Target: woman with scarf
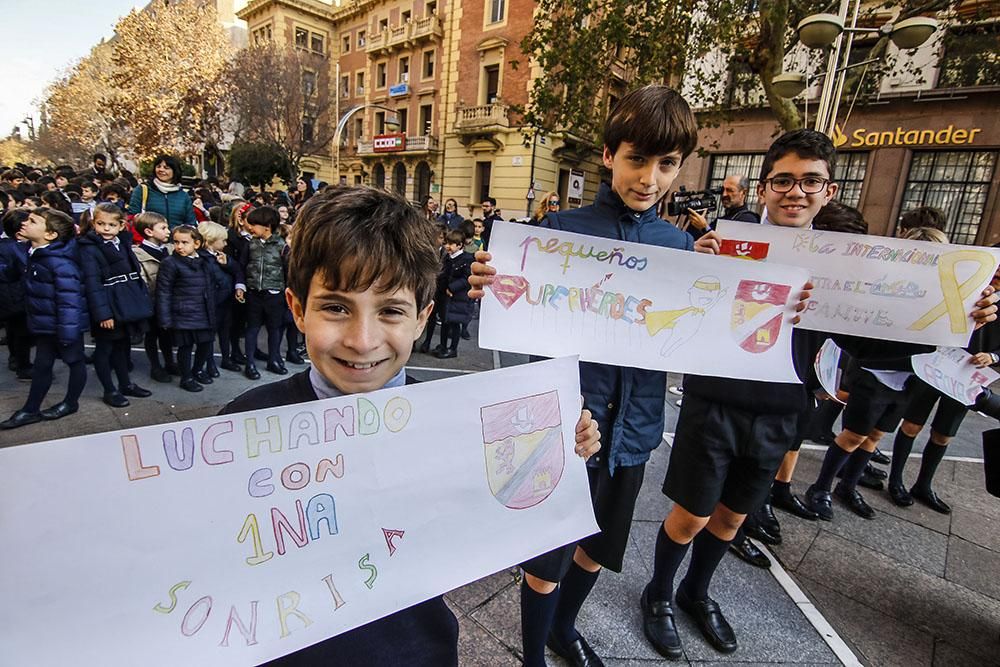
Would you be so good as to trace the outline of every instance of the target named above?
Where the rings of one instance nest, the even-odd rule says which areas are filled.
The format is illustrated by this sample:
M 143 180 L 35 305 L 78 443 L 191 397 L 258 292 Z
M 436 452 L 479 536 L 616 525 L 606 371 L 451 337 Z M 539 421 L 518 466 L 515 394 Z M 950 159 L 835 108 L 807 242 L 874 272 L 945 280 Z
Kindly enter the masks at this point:
M 180 186 L 182 172 L 180 162 L 176 157 L 164 154 L 155 157 L 153 177 L 133 190 L 128 209 L 129 215 L 136 215 L 142 212 L 151 211 L 163 215 L 167 220 L 171 230 L 181 225 L 197 225 L 191 198 Z

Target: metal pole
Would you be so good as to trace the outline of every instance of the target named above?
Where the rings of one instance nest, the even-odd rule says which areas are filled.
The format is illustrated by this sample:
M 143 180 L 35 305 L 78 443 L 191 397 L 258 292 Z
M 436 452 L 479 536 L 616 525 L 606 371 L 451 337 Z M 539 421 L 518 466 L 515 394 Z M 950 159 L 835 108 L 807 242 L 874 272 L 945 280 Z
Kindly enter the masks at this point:
M 834 93 L 830 104 L 830 108 L 825 128 L 822 131 L 828 135 L 832 135 L 835 127 L 844 86 L 846 81 L 847 69 L 845 65 L 837 75 Z M 860 0 L 855 0 L 854 11 L 847 39 L 846 46 L 840 59 L 846 65 L 849 61 L 854 38 L 854 34 L 853 29 L 855 28 L 860 8 Z
M 532 152 L 530 168 L 529 183 L 529 191 L 534 190 L 534 177 L 535 159 L 537 140 L 537 130 L 533 133 L 532 148 Z M 527 199 L 526 210 L 526 216 L 530 218 L 532 215 L 532 206 L 534 202 L 534 199 Z
M 825 78 L 816 118 L 815 130 L 825 133 L 825 127 L 834 87 L 835 75 L 840 56 L 840 49 L 843 37 L 843 32 L 835 39 L 827 64 L 827 74 Z M 847 16 L 850 0 L 841 0 L 839 14 L 842 24 L 846 24 Z
M 334 139 L 335 143 L 335 184 L 340 185 L 340 142 L 341 128 L 339 123 Z M 340 118 L 340 103 L 339 87 L 341 72 L 339 60 L 335 65 L 335 84 L 334 88 L 336 92 L 335 103 L 335 117 Z

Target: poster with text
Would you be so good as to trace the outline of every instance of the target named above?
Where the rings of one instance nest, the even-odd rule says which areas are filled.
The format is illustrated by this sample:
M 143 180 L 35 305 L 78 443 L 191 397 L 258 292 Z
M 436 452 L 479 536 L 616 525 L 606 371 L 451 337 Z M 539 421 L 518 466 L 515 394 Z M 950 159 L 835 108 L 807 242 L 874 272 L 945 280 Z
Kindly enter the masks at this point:
M 315 643 L 596 532 L 584 461 L 574 454 L 576 424 L 581 413 L 577 358 L 565 358 L 479 374 L 276 408 L 0 449 L 0 531 L 6 537 L 0 564 L 0 662 L 6 665 L 253 666 Z
M 963 246 L 874 236 L 800 229 L 720 220 L 717 229 L 733 255 L 802 267 L 809 270 L 814 287 L 811 300 L 798 326 L 808 329 L 908 342 L 961 347 L 967 345 L 974 328 L 970 315 L 983 290 L 990 282 L 1000 262 L 1000 250 L 974 246 Z
M 480 347 L 545 356 L 577 354 L 586 361 L 683 373 L 783 382 L 798 382 L 790 357 L 791 317 L 809 273 L 798 268 L 740 261 L 734 259 L 510 223 L 495 224 L 490 249 L 497 274 L 483 301 L 479 334 Z
M 972 405 L 985 387 L 1000 379 L 1000 375 L 990 367 L 979 368 L 975 364 L 971 355 L 963 349 L 951 347 L 939 347 L 935 352 L 913 356 L 911 360 L 913 370 L 919 378 L 944 394 L 964 405 Z

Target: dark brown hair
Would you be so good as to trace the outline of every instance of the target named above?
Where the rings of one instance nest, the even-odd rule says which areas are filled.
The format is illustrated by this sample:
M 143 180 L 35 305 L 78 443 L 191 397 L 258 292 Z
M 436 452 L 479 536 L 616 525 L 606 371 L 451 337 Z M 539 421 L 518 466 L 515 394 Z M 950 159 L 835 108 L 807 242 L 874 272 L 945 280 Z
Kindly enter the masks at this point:
M 859 210 L 835 200 L 832 200 L 822 207 L 811 222 L 815 230 L 862 234 L 868 234 L 868 226 Z
M 899 229 L 900 235 L 910 229 L 920 227 L 931 227 L 939 230 L 944 231 L 946 227 L 946 216 L 940 209 L 933 207 L 925 206 L 921 206 L 905 212 L 901 216 L 899 222 Z
M 604 144 L 613 155 L 623 141 L 633 144 L 640 153 L 648 156 L 661 155 L 680 150 L 684 159 L 697 147 L 697 121 L 686 100 L 673 89 L 662 85 L 649 85 L 632 91 L 623 97 L 610 112 L 606 120 L 604 131 Z
M 58 210 L 47 207 L 41 207 L 33 210 L 29 214 L 38 216 L 44 219 L 47 232 L 53 232 L 57 234 L 57 241 L 66 242 L 74 238 L 76 234 L 76 228 L 72 217 Z
M 145 211 L 136 215 L 132 220 L 135 230 L 145 239 L 147 230 L 152 230 L 158 223 L 166 223 L 167 219 L 160 214 L 152 211 Z
M 765 156 L 760 173 L 759 180 L 764 181 L 769 175 L 777 161 L 792 153 L 803 159 L 824 161 L 827 165 L 830 181 L 835 180 L 836 149 L 828 136 L 822 132 L 806 129 L 800 129 L 784 133 L 771 144 Z
M 171 240 L 177 233 L 188 234 L 196 243 L 203 244 L 204 240 L 197 228 L 191 225 L 181 225 L 174 228 L 171 232 Z
M 403 288 L 414 291 L 418 312 L 430 302 L 440 267 L 440 259 L 432 238 L 432 225 L 402 197 L 385 191 L 363 186 L 334 186 L 310 198 L 297 214 L 288 272 L 288 286 L 303 304 L 307 302 L 311 280 L 315 274 L 321 274 L 328 289 L 340 291 L 364 291 L 373 287 L 385 293 Z

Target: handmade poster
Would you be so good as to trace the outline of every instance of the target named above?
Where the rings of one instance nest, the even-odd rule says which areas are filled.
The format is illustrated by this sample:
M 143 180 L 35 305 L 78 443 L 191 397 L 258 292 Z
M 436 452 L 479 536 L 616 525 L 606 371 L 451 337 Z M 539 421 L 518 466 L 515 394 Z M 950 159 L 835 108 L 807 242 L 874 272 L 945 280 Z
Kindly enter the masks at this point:
M 798 382 L 790 356 L 791 317 L 809 273 L 801 269 L 751 262 L 509 223 L 495 223 L 490 248 L 497 274 L 483 301 L 479 334 L 480 347 L 546 356 L 578 353 L 583 360 L 649 369 L 780 382 Z
M 972 405 L 981 392 L 983 388 L 1000 379 L 1000 375 L 990 367 L 979 368 L 972 362 L 972 355 L 960 348 L 948 347 L 939 347 L 935 352 L 913 356 L 911 361 L 914 372 L 923 381 L 964 405 Z
M 581 400 L 577 358 L 566 358 L 445 380 L 284 407 L 0 449 L 0 530 L 5 538 L 0 570 L 0 664 L 17 665 L 177 666 L 181 665 L 248 666 L 281 656 L 412 605 L 596 531 L 584 461 L 573 453 Z
M 729 242 L 732 255 L 803 267 L 809 270 L 814 287 L 811 300 L 798 326 L 808 329 L 908 342 L 961 347 L 967 345 L 975 326 L 970 315 L 984 288 L 990 283 L 1000 262 L 1000 249 L 934 243 L 876 236 L 786 228 L 775 226 L 720 220 L 717 225 L 718 233 Z
M 814 368 L 823 390 L 831 399 L 843 404 L 845 403 L 836 397 L 840 382 L 840 371 L 839 366 L 841 350 L 832 339 L 827 339 L 821 347 L 814 363 Z

